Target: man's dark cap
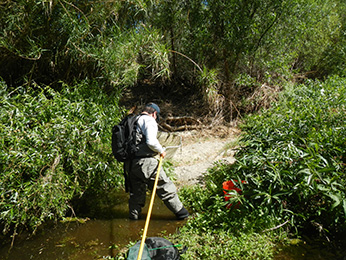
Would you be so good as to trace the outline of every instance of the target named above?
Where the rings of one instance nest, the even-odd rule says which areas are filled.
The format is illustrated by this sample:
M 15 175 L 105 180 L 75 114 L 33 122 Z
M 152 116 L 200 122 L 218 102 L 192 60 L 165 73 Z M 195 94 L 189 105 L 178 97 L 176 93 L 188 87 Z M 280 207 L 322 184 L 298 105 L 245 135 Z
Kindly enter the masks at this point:
M 160 110 L 160 109 L 158 105 L 154 103 L 149 103 L 145 106 L 153 108 L 157 113 L 157 117 L 156 121 L 159 122 L 160 116 L 159 118 Z

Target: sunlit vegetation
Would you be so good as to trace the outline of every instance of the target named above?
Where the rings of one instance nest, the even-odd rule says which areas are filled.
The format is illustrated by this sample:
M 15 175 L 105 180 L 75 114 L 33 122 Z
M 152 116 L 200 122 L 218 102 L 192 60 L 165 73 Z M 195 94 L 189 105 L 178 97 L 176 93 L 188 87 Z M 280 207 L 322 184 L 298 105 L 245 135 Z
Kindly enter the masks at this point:
M 271 259 L 274 248 L 273 244 L 286 242 L 289 235 L 307 235 L 320 237 L 329 242 L 344 238 L 346 213 L 345 165 L 346 145 L 345 139 L 346 129 L 345 117 L 346 113 L 345 78 L 330 78 L 326 82 L 310 81 L 300 85 L 288 85 L 277 103 L 273 104 L 272 108 L 263 111 L 259 114 L 249 115 L 242 126 L 243 132 L 236 157 L 237 161 L 233 165 L 217 164 L 205 174 L 206 184 L 204 188 L 200 187 L 185 189 L 182 193 L 187 204 L 196 212 L 195 216 L 175 238 L 181 239 L 193 248 L 186 259 L 194 259 L 201 255 L 210 254 L 207 259 L 216 259 L 221 256 L 230 259 Z M 232 179 L 243 192 L 229 191 L 230 199 L 225 202 L 222 183 Z M 215 234 L 218 242 L 213 243 L 207 236 Z M 221 252 L 213 257 L 212 250 Z M 254 239 L 257 243 L 255 247 L 250 246 Z M 245 252 L 243 243 L 247 243 Z M 198 248 L 206 249 L 199 252 Z M 235 207 L 239 203 L 239 208 Z M 229 242 L 232 246 L 228 247 Z
M 83 196 L 84 192 L 91 192 L 95 195 L 120 185 L 121 181 L 120 167 L 114 162 L 109 145 L 110 133 L 110 124 L 122 115 L 113 111 L 120 111 L 115 99 L 99 94 L 95 87 L 86 83 L 75 86 L 72 90 L 65 86 L 63 91 L 57 92 L 48 87 L 43 89 L 18 88 L 10 92 L 6 88 L 5 84 L 1 82 L 0 101 L 1 126 L 0 130 L 1 142 L 0 156 L 1 160 L 0 196 L 1 222 L 2 232 L 6 233 L 19 227 L 27 227 L 33 231 L 46 220 L 57 220 L 65 216 L 67 210 L 73 210 L 70 202 L 73 198 Z
M 199 248 L 192 249 L 187 259 L 202 257 L 213 259 L 207 247 L 218 246 L 202 242 L 219 230 L 218 244 L 227 243 L 223 237 L 240 234 L 232 240 L 241 245 L 247 240 L 240 232 L 254 232 L 256 238 L 249 238 L 248 248 L 255 246 L 257 232 L 274 228 L 279 233 L 282 226 L 295 233 L 311 229 L 328 239 L 345 230 L 346 201 L 345 196 L 345 118 L 346 2 L 338 0 L 251 0 L 247 1 L 225 0 L 161 0 L 108 1 L 22 0 L 18 1 L 1 1 L 0 6 L 0 225 L 3 235 L 15 237 L 19 230 L 26 229 L 33 233 L 44 221 L 61 219 L 68 213 L 74 217 L 72 200 L 122 186 L 121 166 L 112 159 L 110 148 L 110 129 L 126 111 L 119 103 L 125 91 L 146 86 L 183 99 L 196 93 L 193 105 L 204 112 L 200 116 L 211 118 L 213 122 L 226 123 L 240 119 L 243 133 L 234 165 L 217 164 L 206 175 L 206 189 L 184 190 L 180 193 L 185 201 L 197 215 L 187 226 L 196 230 L 197 237 L 191 236 L 191 244 L 200 244 Z M 223 199 L 222 182 L 230 179 L 237 179 L 243 194 L 234 193 L 229 203 L 241 203 L 240 210 L 227 210 Z M 233 251 L 218 253 L 232 260 L 231 254 L 239 255 L 233 259 L 266 259 L 274 240 L 270 240 L 267 253 L 256 251 L 252 256 Z M 267 232 L 258 237 L 257 241 L 266 241 Z M 162 99 L 165 103 L 170 97 L 166 95 Z

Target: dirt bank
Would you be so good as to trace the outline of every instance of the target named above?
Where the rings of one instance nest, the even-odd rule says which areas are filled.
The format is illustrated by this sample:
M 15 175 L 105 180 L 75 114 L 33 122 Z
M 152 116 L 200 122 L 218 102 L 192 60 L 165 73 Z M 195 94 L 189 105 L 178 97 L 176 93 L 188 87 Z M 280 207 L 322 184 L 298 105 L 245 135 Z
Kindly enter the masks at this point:
M 182 140 L 181 146 L 174 154 L 171 160 L 175 168 L 176 180 L 175 182 L 178 187 L 188 185 L 203 184 L 203 173 L 217 161 L 222 160 L 232 163 L 234 162 L 234 147 L 233 145 L 239 136 L 240 131 L 236 128 L 221 128 L 223 130 L 217 129 L 206 131 L 188 131 L 179 133 Z

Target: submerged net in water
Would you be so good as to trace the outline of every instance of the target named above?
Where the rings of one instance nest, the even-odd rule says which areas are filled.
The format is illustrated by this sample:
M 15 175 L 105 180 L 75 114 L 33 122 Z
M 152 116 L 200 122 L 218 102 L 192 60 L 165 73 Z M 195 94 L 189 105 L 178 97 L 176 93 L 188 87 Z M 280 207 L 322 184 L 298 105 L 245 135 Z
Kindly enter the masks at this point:
M 181 245 L 175 245 L 170 241 L 163 238 L 157 237 L 148 237 L 145 241 L 145 243 L 141 260 L 180 260 L 180 255 L 186 251 L 186 247 L 181 251 L 178 250 L 178 247 L 181 247 Z M 127 260 L 137 260 L 139 250 L 141 242 L 142 241 L 138 241 L 134 246 L 129 249 Z

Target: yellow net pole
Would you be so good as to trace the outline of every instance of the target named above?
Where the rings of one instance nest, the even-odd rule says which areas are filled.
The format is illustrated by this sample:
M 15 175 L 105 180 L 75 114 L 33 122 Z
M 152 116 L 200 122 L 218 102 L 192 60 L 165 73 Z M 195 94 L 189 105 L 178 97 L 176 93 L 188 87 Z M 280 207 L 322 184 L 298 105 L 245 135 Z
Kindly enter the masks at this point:
M 145 242 L 148 229 L 151 216 L 151 214 L 155 197 L 156 193 L 157 185 L 159 177 L 159 175 L 162 163 L 163 158 L 161 155 L 160 159 L 156 176 L 152 192 L 151 199 L 149 206 L 147 215 L 145 225 L 141 242 L 138 254 L 137 260 L 141 260 L 143 252 Z

